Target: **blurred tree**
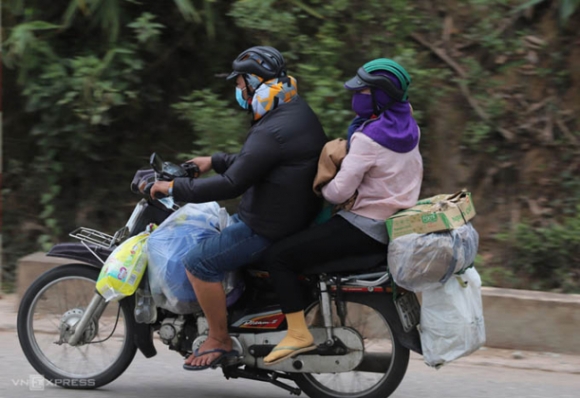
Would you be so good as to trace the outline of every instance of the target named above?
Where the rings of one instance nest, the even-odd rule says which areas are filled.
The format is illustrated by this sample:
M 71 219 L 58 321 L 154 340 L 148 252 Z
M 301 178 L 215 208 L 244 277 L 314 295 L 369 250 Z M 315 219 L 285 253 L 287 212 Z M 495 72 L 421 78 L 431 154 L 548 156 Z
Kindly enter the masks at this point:
M 564 25 L 568 24 L 569 20 L 572 16 L 580 7 L 580 0 L 559 0 L 555 3 L 558 3 L 558 13 L 559 19 L 561 24 Z M 524 10 L 542 3 L 549 1 L 550 0 L 529 0 L 514 10 L 517 12 L 518 11 Z
M 192 142 L 187 126 L 174 117 L 171 105 L 190 89 L 212 83 L 216 72 L 223 72 L 239 47 L 237 32 L 223 29 L 230 23 L 213 15 L 224 15 L 223 5 L 208 1 L 174 0 L 175 5 L 123 0 L 63 0 L 51 2 L 14 0 L 3 5 L 3 19 L 9 33 L 3 45 L 5 66 L 9 67 L 5 93 L 11 97 L 5 131 L 6 169 L 3 192 L 7 210 L 4 224 L 7 272 L 11 273 L 16 258 L 38 248 L 46 249 L 79 224 L 111 231 L 121 226 L 135 200 L 126 189 L 111 188 L 126 186 L 135 170 L 146 165 L 149 154 L 155 150 L 175 157 Z M 220 49 L 214 48 L 219 29 Z
M 432 1 L 330 0 L 175 0 L 171 2 L 131 0 L 9 0 L 2 3 L 2 15 L 7 34 L 3 46 L 6 71 L 4 84 L 5 148 L 3 190 L 4 206 L 3 235 L 9 275 L 18 257 L 66 238 L 66 232 L 81 224 L 112 232 L 123 223 L 136 199 L 125 189 L 135 169 L 145 165 L 150 152 L 158 151 L 166 158 L 183 158 L 219 150 L 235 151 L 242 142 L 249 120 L 235 103 L 233 87 L 222 78 L 237 53 L 254 44 L 274 45 L 286 55 L 290 73 L 298 79 L 299 92 L 317 112 L 329 137 L 343 136 L 352 116 L 349 93 L 342 86 L 361 64 L 375 57 L 391 57 L 402 63 L 413 77 L 410 98 L 422 131 L 421 147 L 425 162 L 424 195 L 471 187 L 480 216 L 474 221 L 482 237 L 482 268 L 509 267 L 512 280 L 488 278 L 487 282 L 525 288 L 528 278 L 546 277 L 551 271 L 533 263 L 534 273 L 514 258 L 549 235 L 551 249 L 571 240 L 556 225 L 571 226 L 580 196 L 579 116 L 580 112 L 579 33 L 572 22 L 578 14 L 578 0 L 543 1 L 507 0 Z M 561 265 L 574 256 L 562 256 L 557 269 L 564 269 L 572 283 L 555 276 L 545 288 L 580 289 L 579 264 Z M 498 231 L 509 239 L 496 240 Z

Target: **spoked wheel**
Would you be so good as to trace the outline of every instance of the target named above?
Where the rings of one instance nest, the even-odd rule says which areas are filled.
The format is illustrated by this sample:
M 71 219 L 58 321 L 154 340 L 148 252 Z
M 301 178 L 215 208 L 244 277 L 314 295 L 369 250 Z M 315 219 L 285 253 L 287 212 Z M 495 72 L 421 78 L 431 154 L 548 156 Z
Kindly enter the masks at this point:
M 48 380 L 55 384 L 66 388 L 89 389 L 100 387 L 114 380 L 124 372 L 134 358 L 136 351 L 133 332 L 135 325 L 128 299 L 107 304 L 99 318 L 94 318 L 89 322 L 79 343 L 72 346 L 68 342 L 76 326 L 95 295 L 95 284 L 99 274 L 99 270 L 88 265 L 74 264 L 55 268 L 45 273 L 34 282 L 26 292 L 21 302 L 18 314 L 17 327 L 20 344 L 30 364 Z
M 334 398 L 338 397 L 359 398 L 386 398 L 394 392 L 404 377 L 409 362 L 409 350 L 401 345 L 397 340 L 391 328 L 383 300 L 388 298 L 384 296 L 358 294 L 345 296 L 345 321 L 343 325 L 337 314 L 336 305 L 332 301 L 333 321 L 335 326 L 344 326 L 353 328 L 362 336 L 364 344 L 364 359 L 354 371 L 341 373 L 311 374 L 295 374 L 295 382 L 310 398 Z M 315 304 L 307 310 L 307 321 L 310 326 L 324 326 L 319 310 L 319 305 Z

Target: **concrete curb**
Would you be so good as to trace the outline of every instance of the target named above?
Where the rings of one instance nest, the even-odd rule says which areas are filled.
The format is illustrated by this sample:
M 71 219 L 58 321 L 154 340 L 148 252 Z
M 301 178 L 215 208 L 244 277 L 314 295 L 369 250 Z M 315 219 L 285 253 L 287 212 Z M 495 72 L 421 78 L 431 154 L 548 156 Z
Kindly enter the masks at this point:
M 46 256 L 46 254 L 42 252 L 36 252 L 21 258 L 18 260 L 17 269 L 17 277 L 16 292 L 18 297 L 22 297 L 27 288 L 43 273 L 55 267 L 66 264 L 77 263 L 83 263 L 80 261 Z
M 0 332 L 5 331 L 12 331 L 16 330 L 16 325 L 18 306 L 19 300 L 16 294 L 3 294 L 0 300 Z
M 521 290 L 503 289 L 487 287 L 482 289 L 482 294 L 488 347 L 504 348 L 533 351 L 541 351 L 574 354 L 580 355 L 580 295 L 550 293 Z
M 482 293 L 487 340 L 486 346 L 514 350 L 561 353 L 580 355 L 580 295 L 571 295 L 541 292 L 483 287 Z M 17 292 L 19 297 L 40 274 L 56 266 L 74 262 L 70 260 L 47 257 L 42 253 L 35 253 L 20 259 L 18 266 Z M 15 328 L 16 315 L 7 313 L 6 300 L 0 300 L 0 330 L 11 330 Z M 15 295 L 11 306 L 14 313 L 18 300 Z
M 468 356 L 461 358 L 453 362 L 452 365 L 484 366 L 497 367 L 501 367 L 509 369 L 528 370 L 561 373 L 580 374 L 580 356 L 544 352 L 518 351 L 499 349 L 485 347 Z M 423 362 L 423 357 L 413 352 L 410 359 Z M 445 372 L 445 366 L 436 371 Z

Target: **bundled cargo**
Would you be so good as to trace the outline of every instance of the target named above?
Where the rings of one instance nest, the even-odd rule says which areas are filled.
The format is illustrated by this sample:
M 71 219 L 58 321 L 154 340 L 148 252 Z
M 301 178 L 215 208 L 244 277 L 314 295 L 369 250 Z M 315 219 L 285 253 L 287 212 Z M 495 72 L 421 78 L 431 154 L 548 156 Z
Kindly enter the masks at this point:
M 152 296 L 157 306 L 179 314 L 186 314 L 199 311 L 199 307 L 195 293 L 188 279 L 182 258 L 191 248 L 205 240 L 218 234 L 231 223 L 230 215 L 215 202 L 200 204 L 187 204 L 171 215 L 151 234 L 147 246 L 149 260 L 148 273 Z M 241 281 L 232 273 L 226 277 L 226 295 L 234 290 L 239 291 Z M 229 302 L 236 299 L 228 295 Z
M 441 286 L 455 274 L 464 270 L 474 263 L 477 252 L 479 240 L 478 232 L 468 223 L 456 229 L 444 232 L 438 232 L 426 234 L 408 234 L 395 239 L 389 243 L 388 256 L 389 269 L 396 284 L 408 290 L 417 292 Z
M 474 262 L 479 244 L 479 236 L 469 221 L 476 215 L 470 192 L 461 191 L 451 195 L 439 195 L 419 201 L 416 206 L 399 212 L 388 219 L 386 223 L 390 239 L 388 254 L 389 269 L 394 280 L 398 285 L 412 291 L 420 291 L 440 286 L 446 282 L 453 274 L 464 270 Z
M 480 237 L 469 221 L 476 215 L 470 192 L 462 191 L 452 195 L 439 195 L 419 201 L 415 207 L 397 213 L 386 222 L 390 239 L 388 255 L 389 270 L 396 284 L 411 291 L 422 292 L 422 302 L 419 328 L 424 359 L 427 364 L 437 368 L 460 357 L 468 355 L 482 346 L 485 342 L 485 332 L 481 296 L 481 280 L 477 271 L 473 268 Z
M 438 368 L 454 360 L 472 353 L 484 345 L 486 340 L 481 294 L 481 279 L 475 268 L 469 268 L 461 275 L 453 277 L 443 285 L 433 289 L 426 290 L 422 295 L 422 303 L 419 328 L 424 359 L 427 365 Z
M 466 191 L 460 191 L 451 195 L 444 194 L 420 200 L 414 207 L 398 212 L 389 218 L 386 222 L 386 225 L 391 241 L 407 234 L 424 234 L 434 232 L 445 231 L 454 229 L 468 223 L 475 215 L 475 210 L 470 193 Z

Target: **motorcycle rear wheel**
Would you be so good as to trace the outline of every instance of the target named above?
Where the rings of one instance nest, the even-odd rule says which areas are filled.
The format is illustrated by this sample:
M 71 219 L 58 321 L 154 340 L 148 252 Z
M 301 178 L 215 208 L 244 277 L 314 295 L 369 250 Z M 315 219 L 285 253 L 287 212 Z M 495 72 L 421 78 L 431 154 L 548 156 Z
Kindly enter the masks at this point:
M 89 324 L 86 344 L 74 346 L 60 340 L 60 326 L 64 323 L 73 324 L 79 320 L 94 294 L 95 286 L 100 270 L 94 267 L 83 264 L 71 264 L 55 268 L 43 274 L 28 288 L 21 301 L 18 313 L 17 328 L 20 344 L 29 362 L 45 379 L 58 386 L 74 389 L 93 389 L 106 385 L 120 376 L 132 362 L 137 350 L 134 338 L 135 323 L 130 302 L 131 298 L 109 303 L 101 317 Z M 97 359 L 99 355 L 106 357 L 101 362 Z
M 346 306 L 345 326 L 355 329 L 362 336 L 365 348 L 365 355 L 366 369 L 375 368 L 371 371 L 363 371 L 355 370 L 350 372 L 327 374 L 295 374 L 294 381 L 310 398 L 386 398 L 394 392 L 401 382 L 406 372 L 409 360 L 409 350 L 401 345 L 393 331 L 386 307 L 387 296 L 373 294 L 350 294 L 344 298 Z M 310 326 L 323 326 L 321 318 L 318 311 L 319 305 L 315 304 L 307 309 L 306 319 Z M 336 312 L 336 304 L 332 301 L 334 326 L 341 326 L 340 320 Z

